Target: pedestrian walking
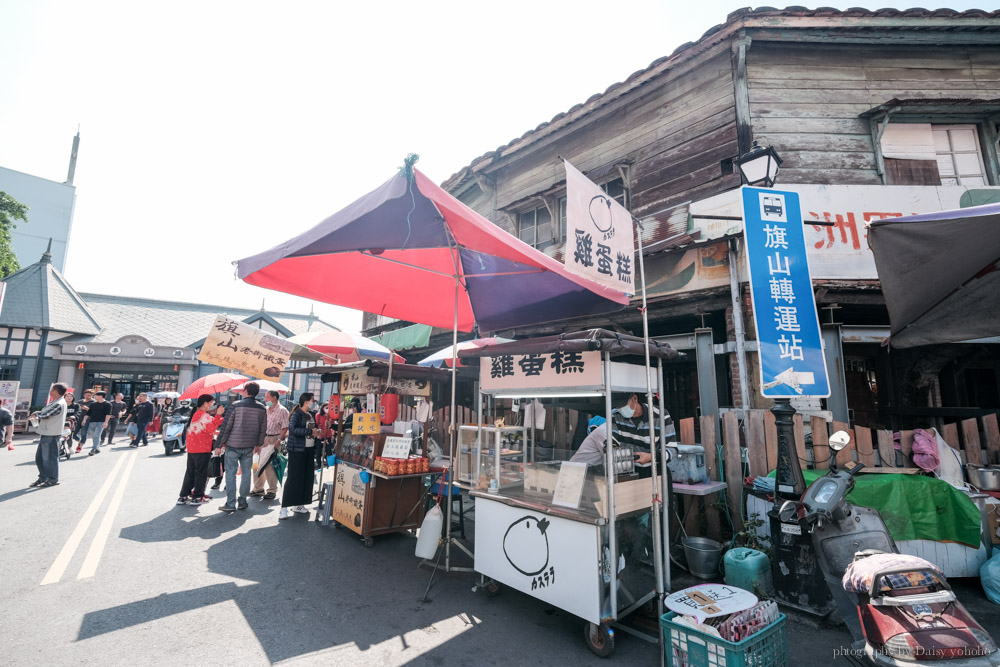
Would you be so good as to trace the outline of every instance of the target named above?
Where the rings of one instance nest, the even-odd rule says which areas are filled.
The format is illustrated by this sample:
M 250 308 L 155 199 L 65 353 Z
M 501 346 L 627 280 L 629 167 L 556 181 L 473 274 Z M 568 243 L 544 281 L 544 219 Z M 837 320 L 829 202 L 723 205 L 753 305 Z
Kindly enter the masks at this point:
M 197 399 L 196 408 L 188 422 L 186 439 L 187 457 L 187 466 L 177 504 L 197 505 L 209 502 L 211 498 L 205 495 L 209 463 L 212 456 L 213 438 L 218 428 L 222 423 L 221 408 L 216 410 L 213 395 L 203 394 Z
M 114 401 L 110 401 L 111 413 L 111 417 L 105 430 L 101 438 L 106 438 L 107 445 L 111 445 L 116 434 L 117 429 L 121 420 L 126 416 L 127 406 L 123 399 L 123 393 L 117 393 L 114 397 Z
M 87 434 L 86 427 L 88 419 L 88 413 L 90 405 L 94 403 L 93 396 L 93 390 L 89 389 L 84 391 L 84 398 L 78 405 L 78 409 L 76 415 L 76 428 L 73 437 L 78 443 L 75 451 L 78 453 L 82 451 L 82 446 Z
M 58 442 L 63 430 L 67 412 L 67 406 L 64 396 L 68 390 L 65 384 L 57 383 L 51 386 L 49 394 L 49 404 L 40 411 L 33 413 L 30 417 L 37 419 L 38 425 L 36 430 L 40 437 L 36 453 L 36 464 L 39 476 L 37 480 L 28 486 L 35 487 L 50 487 L 58 484 L 59 470 Z
M 321 431 L 317 428 L 310 412 L 313 402 L 313 394 L 305 391 L 299 398 L 296 406 L 290 416 L 287 445 L 288 453 L 288 465 L 279 519 L 289 518 L 289 506 L 292 512 L 309 514 L 309 510 L 304 506 L 312 502 L 313 494 L 314 469 L 313 464 L 314 459 L 313 448 L 315 440 L 320 437 Z
M 4 442 L 8 450 L 13 450 L 14 446 L 12 441 L 13 435 L 13 416 L 7 409 L 0 407 L 0 428 L 3 428 L 3 436 Z
M 256 397 L 259 392 L 259 385 L 255 382 L 248 382 L 245 386 L 246 397 L 231 406 L 226 415 L 219 436 L 216 453 L 225 452 L 225 473 L 227 502 L 218 509 L 228 512 L 248 508 L 247 498 L 251 489 L 252 461 L 254 450 L 261 447 L 266 437 L 267 417 L 265 407 L 256 401 Z M 236 472 L 240 473 L 239 497 L 237 504 Z
M 320 407 L 315 419 L 317 427 L 321 430 L 321 436 L 315 448 L 315 469 L 321 469 L 323 457 L 327 457 L 333 453 L 333 449 L 332 428 L 333 422 L 328 413 L 328 405 L 324 402 Z
M 147 428 L 153 419 L 155 410 L 153 404 L 148 401 L 147 393 L 143 392 L 138 395 L 136 405 L 134 409 L 134 419 L 137 429 L 136 437 L 130 447 L 148 446 L 148 437 Z
M 106 393 L 103 391 L 99 391 L 94 394 L 94 399 L 89 408 L 87 419 L 88 423 L 87 436 L 92 440 L 92 447 L 87 456 L 92 456 L 100 453 L 100 446 L 104 429 L 106 428 L 111 416 L 111 404 L 106 401 Z
M 288 433 L 289 415 L 288 410 L 280 404 L 280 394 L 276 391 L 268 391 L 266 395 L 267 431 L 263 445 L 256 452 L 258 456 L 257 468 L 253 472 L 253 489 L 249 496 L 260 497 L 267 501 L 275 499 L 279 482 L 274 465 L 280 443 Z M 265 493 L 265 481 L 268 487 Z

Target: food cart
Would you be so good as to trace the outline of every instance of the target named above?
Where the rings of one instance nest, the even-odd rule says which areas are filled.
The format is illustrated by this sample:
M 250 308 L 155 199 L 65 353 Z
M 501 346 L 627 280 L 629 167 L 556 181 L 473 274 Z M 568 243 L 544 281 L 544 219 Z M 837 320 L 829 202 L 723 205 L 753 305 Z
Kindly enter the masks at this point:
M 430 471 L 425 423 L 418 420 L 416 406 L 406 404 L 431 398 L 431 383 L 446 380 L 451 376 L 444 370 L 401 364 L 390 365 L 381 362 L 366 361 L 327 367 L 312 371 L 332 374 L 338 383 L 337 392 L 343 406 L 344 397 L 358 397 L 363 411 L 353 416 L 350 431 L 344 429 L 345 418 L 339 420 L 331 481 L 322 487 L 318 520 L 346 527 L 359 535 L 367 546 L 373 546 L 375 536 L 412 530 L 419 528 L 424 516 L 424 498 L 438 473 Z M 384 425 L 380 419 L 385 413 L 380 404 L 386 395 L 396 396 L 401 403 L 398 418 Z M 395 393 L 386 393 L 390 386 Z
M 659 636 L 622 623 L 625 618 L 654 599 L 657 591 L 656 567 L 668 572 L 665 556 L 670 551 L 653 538 L 667 534 L 667 513 L 662 513 L 663 532 L 654 530 L 653 483 L 638 475 L 631 450 L 623 446 L 606 447 L 604 465 L 590 465 L 569 461 L 573 453 L 567 443 L 556 443 L 555 460 L 534 462 L 530 455 L 517 461 L 506 458 L 499 447 L 493 448 L 493 457 L 484 459 L 480 473 L 489 481 L 485 488 L 480 483 L 471 493 L 476 503 L 475 542 L 475 571 L 496 581 L 585 619 L 587 647 L 600 655 L 609 655 L 615 646 L 612 625 L 655 642 Z M 502 344 L 460 353 L 463 358 L 480 357 L 480 392 L 498 399 L 603 398 L 603 414 L 611 415 L 613 394 L 647 394 L 647 366 L 613 360 L 643 354 L 643 339 L 599 330 Z M 669 346 L 650 341 L 650 354 L 659 360 L 653 392 L 663 386 L 662 360 L 678 356 Z M 668 460 L 663 432 L 664 398 L 659 393 L 659 461 Z M 666 477 L 662 477 L 655 495 L 667 498 Z M 604 426 L 611 441 L 611 421 Z

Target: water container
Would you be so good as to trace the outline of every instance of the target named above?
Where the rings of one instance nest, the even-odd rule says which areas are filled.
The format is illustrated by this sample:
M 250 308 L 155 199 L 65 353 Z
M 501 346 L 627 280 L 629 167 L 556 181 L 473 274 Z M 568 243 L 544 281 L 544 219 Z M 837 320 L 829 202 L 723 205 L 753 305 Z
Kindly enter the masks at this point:
M 432 559 L 437 551 L 441 536 L 443 524 L 443 515 L 438 504 L 435 504 L 427 513 L 420 527 L 415 552 L 415 556 L 423 559 Z
M 742 547 L 738 547 L 729 550 L 724 556 L 725 583 L 759 595 L 774 596 L 774 591 L 770 563 L 767 555 L 760 551 Z

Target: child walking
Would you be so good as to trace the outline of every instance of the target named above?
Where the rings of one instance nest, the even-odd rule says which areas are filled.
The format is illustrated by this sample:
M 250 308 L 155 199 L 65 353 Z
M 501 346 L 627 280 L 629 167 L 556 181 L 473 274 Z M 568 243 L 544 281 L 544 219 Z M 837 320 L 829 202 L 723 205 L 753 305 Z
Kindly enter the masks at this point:
M 210 502 L 211 498 L 205 495 L 205 488 L 214 434 L 223 421 L 220 408 L 216 410 L 214 398 L 208 394 L 202 394 L 197 400 L 196 409 L 192 415 L 186 428 L 187 466 L 177 504 L 197 505 Z

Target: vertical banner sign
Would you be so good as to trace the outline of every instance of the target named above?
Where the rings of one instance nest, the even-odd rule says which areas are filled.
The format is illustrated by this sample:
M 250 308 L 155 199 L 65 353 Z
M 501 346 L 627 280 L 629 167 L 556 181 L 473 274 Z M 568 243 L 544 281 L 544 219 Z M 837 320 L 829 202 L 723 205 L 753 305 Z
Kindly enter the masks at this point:
M 755 322 L 758 336 L 761 377 L 760 389 L 763 396 L 772 398 L 801 396 L 828 397 L 830 392 L 817 311 L 815 303 L 806 252 L 802 214 L 797 193 L 744 187 L 742 191 L 747 257 Z
M 591 279 L 601 284 L 629 295 L 635 294 L 635 245 L 631 215 L 627 210 L 568 162 L 564 160 L 567 185 L 567 233 L 564 263 L 569 271 Z

